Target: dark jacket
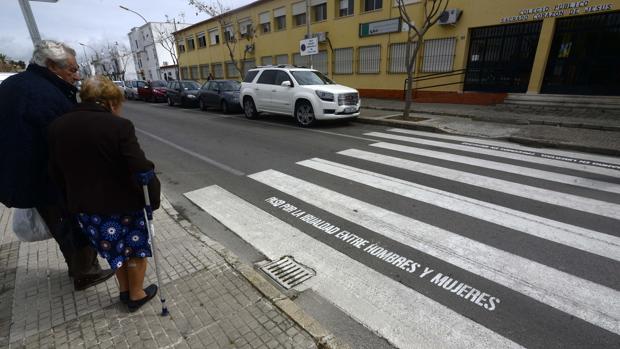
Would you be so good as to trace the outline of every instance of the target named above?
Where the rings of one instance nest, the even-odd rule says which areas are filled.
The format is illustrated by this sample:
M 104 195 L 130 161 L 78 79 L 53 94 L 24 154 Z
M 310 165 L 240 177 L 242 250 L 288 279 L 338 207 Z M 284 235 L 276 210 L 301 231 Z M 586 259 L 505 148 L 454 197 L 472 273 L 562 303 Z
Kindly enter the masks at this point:
M 111 215 L 128 213 L 142 209 L 145 205 L 142 188 L 137 179 L 136 174 L 154 170 L 154 164 L 146 158 L 137 140 L 134 127 L 130 120 L 114 115 L 102 106 L 92 103 L 80 103 L 75 109 L 55 120 L 49 127 L 50 173 L 65 195 L 69 211 L 73 213 L 101 214 Z M 150 200 L 154 209 L 159 207 L 160 184 L 156 177 L 149 183 Z
M 47 128 L 52 121 L 72 108 L 76 103 L 76 88 L 45 68 L 30 63 L 26 71 L 9 77 L 0 84 L 0 202 L 9 207 L 27 208 L 58 203 L 57 191 L 48 174 Z

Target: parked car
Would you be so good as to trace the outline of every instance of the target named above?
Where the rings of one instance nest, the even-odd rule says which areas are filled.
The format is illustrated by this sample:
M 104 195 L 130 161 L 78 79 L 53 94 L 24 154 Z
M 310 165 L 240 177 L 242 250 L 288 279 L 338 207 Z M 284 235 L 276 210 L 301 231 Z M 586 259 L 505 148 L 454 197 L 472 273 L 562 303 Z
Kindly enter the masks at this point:
M 166 101 L 167 95 L 167 82 L 163 80 L 152 80 L 154 81 L 149 81 L 142 87 L 137 87 L 139 99 L 146 101 L 155 102 L 159 102 Z
M 142 80 L 127 80 L 129 81 L 125 81 L 125 98 L 129 100 L 134 100 L 139 98 L 138 92 L 138 88 L 140 87 L 144 87 L 146 85 L 146 81 Z
M 198 96 L 199 106 L 201 110 L 205 110 L 209 107 L 219 108 L 222 112 L 227 113 L 234 110 L 238 111 L 242 109 L 239 100 L 241 84 L 239 81 L 233 80 L 211 80 L 203 84 L 199 91 Z
M 120 91 L 124 94 L 126 85 L 124 81 L 120 81 L 120 80 L 118 81 L 113 81 L 114 84 L 118 86 Z
M 287 115 L 293 116 L 301 127 L 307 127 L 312 125 L 318 120 L 352 119 L 358 117 L 361 104 L 358 91 L 352 88 L 336 84 L 322 73 L 316 70 L 285 65 L 255 68 L 248 71 L 241 85 L 240 97 L 246 118 L 255 118 L 262 112 Z
M 182 106 L 198 106 L 197 98 L 198 90 L 200 89 L 200 85 L 196 81 L 190 80 L 175 80 L 173 81 L 169 81 L 167 87 L 167 96 L 166 96 L 168 105 L 173 106 L 178 103 Z

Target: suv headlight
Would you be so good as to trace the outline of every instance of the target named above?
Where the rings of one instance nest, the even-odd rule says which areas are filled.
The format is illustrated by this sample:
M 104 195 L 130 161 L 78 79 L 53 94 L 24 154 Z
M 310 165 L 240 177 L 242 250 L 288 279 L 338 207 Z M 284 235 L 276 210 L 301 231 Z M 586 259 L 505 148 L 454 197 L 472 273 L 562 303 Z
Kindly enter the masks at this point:
M 187 94 L 187 97 L 191 99 L 195 98 L 197 97 L 193 94 Z
M 322 100 L 327 101 L 334 101 L 334 94 L 329 92 L 321 91 L 317 90 L 316 93 L 318 97 Z

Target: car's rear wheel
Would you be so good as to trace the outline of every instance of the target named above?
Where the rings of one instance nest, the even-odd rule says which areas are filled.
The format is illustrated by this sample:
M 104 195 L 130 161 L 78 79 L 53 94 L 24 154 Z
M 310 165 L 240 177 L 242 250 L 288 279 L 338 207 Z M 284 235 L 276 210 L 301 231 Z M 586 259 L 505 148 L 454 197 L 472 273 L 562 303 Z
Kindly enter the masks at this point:
M 207 106 L 206 105 L 202 99 L 199 99 L 199 106 L 200 110 L 204 110 L 203 111 L 207 110 Z
M 228 114 L 229 112 L 229 108 L 228 104 L 224 99 L 221 103 L 221 109 L 224 114 Z
M 175 103 L 174 102 L 171 98 L 172 97 L 167 97 L 167 102 L 169 106 L 174 106 Z
M 296 104 L 295 110 L 295 117 L 300 127 L 308 127 L 313 125 L 316 121 L 312 106 L 309 102 L 305 101 L 301 101 Z
M 251 97 L 246 97 L 244 100 L 244 111 L 246 118 L 251 119 L 253 119 L 258 117 L 258 113 L 256 109 L 255 105 Z

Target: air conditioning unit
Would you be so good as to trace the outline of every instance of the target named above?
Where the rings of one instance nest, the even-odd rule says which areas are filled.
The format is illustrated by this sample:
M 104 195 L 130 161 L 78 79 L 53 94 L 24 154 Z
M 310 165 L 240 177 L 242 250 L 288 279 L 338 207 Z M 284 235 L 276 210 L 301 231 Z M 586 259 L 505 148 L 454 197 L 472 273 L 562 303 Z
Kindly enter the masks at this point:
M 458 9 L 448 9 L 442 13 L 438 21 L 438 24 L 443 25 L 453 25 L 458 22 L 462 13 L 462 10 Z
M 245 49 L 246 52 L 253 52 L 255 47 L 254 44 L 246 44 Z
M 327 40 L 327 33 L 325 32 L 316 32 L 318 33 L 314 33 L 314 35 L 318 40 L 319 43 L 326 42 Z

